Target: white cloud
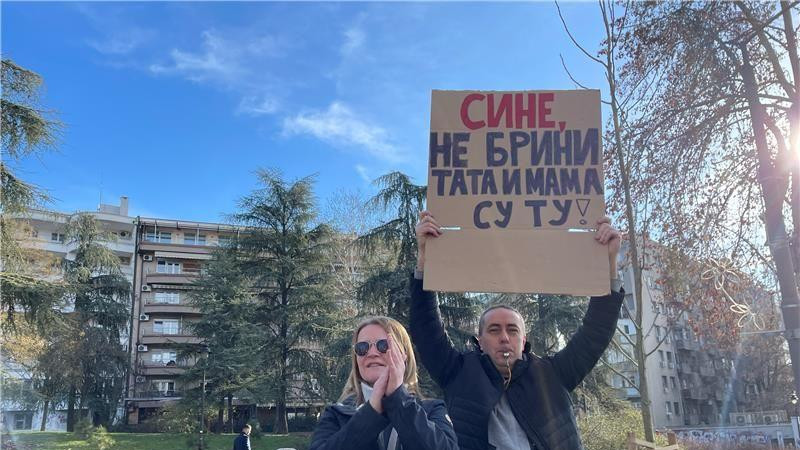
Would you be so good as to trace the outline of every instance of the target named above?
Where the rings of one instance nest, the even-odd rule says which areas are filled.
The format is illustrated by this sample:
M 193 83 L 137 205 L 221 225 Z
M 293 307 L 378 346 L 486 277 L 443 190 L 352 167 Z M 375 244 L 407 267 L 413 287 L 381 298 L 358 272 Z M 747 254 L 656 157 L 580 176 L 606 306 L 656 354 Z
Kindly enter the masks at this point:
M 356 166 L 355 164 L 355 169 L 358 174 L 366 183 L 370 183 L 372 180 L 368 173 L 368 172 L 367 168 L 362 165 L 358 164 Z
M 391 144 L 388 132 L 380 126 L 370 124 L 357 117 L 350 108 L 339 102 L 333 102 L 326 111 L 305 113 L 284 119 L 283 124 L 283 131 L 286 135 L 309 134 L 323 141 L 339 147 L 359 147 L 374 157 L 387 161 L 394 162 L 402 160 L 403 156 L 397 147 Z
M 203 52 L 194 53 L 173 48 L 170 53 L 171 61 L 166 65 L 156 64 L 150 65 L 150 70 L 154 73 L 178 74 L 197 82 L 212 80 L 221 80 L 225 82 L 235 84 L 247 71 L 241 64 L 240 60 L 241 52 L 237 46 L 230 43 L 223 39 L 212 30 L 202 32 L 203 42 Z
M 346 30 L 344 34 L 345 40 L 340 49 L 341 53 L 347 57 L 363 46 L 366 36 L 363 30 L 357 26 L 355 26 Z
M 268 36 L 257 36 L 247 40 L 249 41 L 246 45 L 247 52 L 253 55 L 257 55 L 271 57 L 276 57 L 283 56 L 285 52 L 286 44 L 284 41 L 273 36 L 266 35 Z
M 273 59 L 283 56 L 288 44 L 282 39 L 269 35 L 261 35 L 246 31 L 239 31 L 225 35 L 212 29 L 203 31 L 201 47 L 197 52 L 175 48 L 171 49 L 166 62 L 149 65 L 149 71 L 154 74 L 179 76 L 192 81 L 216 86 L 240 95 L 240 99 L 236 109 L 237 113 L 256 116 L 274 114 L 281 106 L 277 95 L 286 88 L 280 86 L 281 82 L 273 77 L 265 66 L 271 64 Z
M 250 96 L 242 98 L 236 111 L 239 113 L 255 116 L 274 114 L 279 108 L 279 102 L 274 98 L 267 96 Z
M 153 39 L 155 35 L 155 31 L 138 28 L 130 28 L 116 31 L 109 33 L 105 40 L 88 40 L 87 43 L 98 52 L 108 55 L 126 55 Z

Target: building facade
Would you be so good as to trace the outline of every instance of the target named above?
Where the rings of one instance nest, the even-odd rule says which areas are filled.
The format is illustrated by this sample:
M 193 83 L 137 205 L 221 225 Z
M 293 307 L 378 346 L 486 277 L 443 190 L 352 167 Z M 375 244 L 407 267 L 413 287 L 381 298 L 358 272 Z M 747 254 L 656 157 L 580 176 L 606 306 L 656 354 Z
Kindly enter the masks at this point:
M 128 197 L 121 197 L 118 205 L 100 204 L 97 211 L 80 211 L 73 213 L 65 213 L 50 211 L 32 211 L 22 219 L 28 222 L 27 230 L 30 234 L 21 239 L 21 245 L 42 251 L 49 261 L 36 269 L 42 278 L 53 281 L 61 278 L 62 274 L 59 268 L 59 262 L 64 259 L 75 259 L 76 245 L 67 241 L 65 227 L 71 218 L 80 214 L 88 214 L 96 219 L 101 229 L 114 235 L 115 239 L 104 244 L 119 257 L 121 270 L 131 284 L 133 282 L 135 246 L 134 242 L 135 228 L 132 217 L 128 216 Z M 39 430 L 44 419 L 46 431 L 66 431 L 66 414 L 65 405 L 55 405 L 51 408 L 47 418 L 43 418 L 41 410 L 28 408 L 14 401 L 3 399 L 2 404 L 3 426 L 8 430 Z M 2 359 L 3 371 L 6 376 L 16 378 L 23 383 L 30 383 L 30 376 L 26 370 L 10 361 Z M 129 338 L 126 334 L 121 337 L 121 345 L 128 345 Z M 64 312 L 69 313 L 73 305 L 64 305 Z
M 758 402 L 756 398 L 757 390 L 735 366 L 738 361 L 740 369 L 747 355 L 723 351 L 694 333 L 689 319 L 696 311 L 682 309 L 683 305 L 671 303 L 665 297 L 659 280 L 662 276 L 658 258 L 649 258 L 642 276 L 642 331 L 636 329 L 633 319 L 636 315 L 632 267 L 621 260 L 626 293 L 624 307 L 621 311 L 615 343 L 609 351 L 608 360 L 617 373 L 611 375 L 610 383 L 617 391 L 619 396 L 630 401 L 637 407 L 641 407 L 641 397 L 638 390 L 639 376 L 636 365 L 622 354 L 634 355 L 634 345 L 637 332 L 644 332 L 645 348 L 649 351 L 656 349 L 648 356 L 646 366 L 647 382 L 653 422 L 656 429 L 691 430 L 720 427 L 789 424 L 789 415 L 779 402 Z M 766 295 L 761 291 L 752 295 Z
M 191 283 L 202 273 L 205 263 L 212 258 L 213 249 L 235 237 L 237 232 L 235 228 L 221 224 L 147 218 L 136 218 L 136 245 L 133 284 L 134 288 L 130 340 L 131 371 L 128 381 L 126 400 L 127 424 L 134 425 L 143 423 L 167 404 L 181 398 L 186 387 L 181 384 L 179 377 L 187 368 L 192 366 L 200 355 L 184 359 L 178 358 L 178 345 L 196 344 L 200 350 L 201 339 L 193 335 L 190 325 L 201 317 L 201 311 L 190 303 Z

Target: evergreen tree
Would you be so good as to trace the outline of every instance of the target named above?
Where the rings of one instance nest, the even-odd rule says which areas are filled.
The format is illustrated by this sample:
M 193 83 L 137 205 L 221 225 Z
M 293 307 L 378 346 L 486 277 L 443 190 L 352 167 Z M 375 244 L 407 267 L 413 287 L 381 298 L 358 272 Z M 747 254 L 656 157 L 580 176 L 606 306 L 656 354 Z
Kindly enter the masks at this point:
M 86 406 L 93 414 L 92 420 L 95 425 L 110 425 L 123 394 L 128 361 L 126 352 L 122 348 L 122 338 L 127 328 L 129 318 L 131 286 L 120 270 L 120 259 L 104 244 L 114 239 L 110 233 L 102 231 L 94 217 L 87 214 L 79 214 L 70 219 L 67 225 L 66 239 L 69 245 L 75 245 L 74 259 L 65 258 L 63 262 L 64 279 L 67 284 L 75 311 L 67 316 L 72 332 L 72 342 L 65 342 L 64 351 L 73 352 L 77 359 L 79 377 L 70 386 L 68 413 L 68 429 L 74 425 L 73 407 L 76 393 L 80 394 L 79 401 L 79 412 Z
M 14 328 L 17 314 L 22 311 L 28 319 L 43 328 L 55 318 L 54 311 L 62 298 L 64 287 L 61 283 L 45 281 L 40 272 L 49 268 L 51 262 L 43 252 L 21 246 L 19 241 L 31 235 L 32 231 L 26 218 L 29 210 L 49 203 L 49 197 L 46 192 L 18 177 L 12 168 L 25 157 L 51 149 L 56 143 L 61 124 L 50 117 L 52 113 L 42 109 L 38 101 L 44 82 L 39 75 L 17 65 L 9 59 L 2 59 L 0 69 L 0 79 L 2 86 L 1 106 L 2 126 L 0 132 L 2 139 L 2 161 L 0 165 L 0 284 L 0 306 L 4 314 L 3 325 L 8 328 Z

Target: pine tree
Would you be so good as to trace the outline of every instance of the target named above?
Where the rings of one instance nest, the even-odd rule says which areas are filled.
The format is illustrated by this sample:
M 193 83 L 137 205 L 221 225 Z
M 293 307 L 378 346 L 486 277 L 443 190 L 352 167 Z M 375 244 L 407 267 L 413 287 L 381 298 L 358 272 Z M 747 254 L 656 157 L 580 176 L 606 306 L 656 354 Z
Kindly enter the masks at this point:
M 247 279 L 252 298 L 248 314 L 249 324 L 258 334 L 252 353 L 257 376 L 254 380 L 254 394 L 276 404 L 276 419 L 273 430 L 280 435 L 288 432 L 287 403 L 289 399 L 301 399 L 309 395 L 315 368 L 324 357 L 321 344 L 337 326 L 336 302 L 328 284 L 331 274 L 327 260 L 332 239 L 332 230 L 326 224 L 315 224 L 316 208 L 312 191 L 313 177 L 287 182 L 279 172 L 262 170 L 257 173 L 261 187 L 239 201 L 239 211 L 231 217 L 245 229 L 238 242 L 237 268 Z
M 114 239 L 110 233 L 102 231 L 94 217 L 87 214 L 80 214 L 71 218 L 66 227 L 66 241 L 76 247 L 73 259 L 65 258 L 63 262 L 64 279 L 67 284 L 75 311 L 67 316 L 73 339 L 71 343 L 65 343 L 65 350 L 77 356 L 79 378 L 73 381 L 69 398 L 68 413 L 74 405 L 74 392 L 80 393 L 79 412 L 86 406 L 94 413 L 93 421 L 95 425 L 110 425 L 123 394 L 128 358 L 122 347 L 121 338 L 126 330 L 129 318 L 131 285 L 121 272 L 119 258 L 104 244 Z M 74 424 L 74 417 L 68 417 L 68 429 Z

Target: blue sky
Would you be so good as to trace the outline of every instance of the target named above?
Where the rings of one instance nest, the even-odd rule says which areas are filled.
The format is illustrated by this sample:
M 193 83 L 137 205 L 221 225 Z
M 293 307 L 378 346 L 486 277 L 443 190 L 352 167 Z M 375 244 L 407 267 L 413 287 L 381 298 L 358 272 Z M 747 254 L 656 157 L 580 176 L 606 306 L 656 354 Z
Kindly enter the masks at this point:
M 55 210 L 94 210 L 100 200 L 115 204 L 119 195 L 129 195 L 132 215 L 218 222 L 235 209 L 237 199 L 257 186 L 253 171 L 260 167 L 281 169 L 288 179 L 317 173 L 316 193 L 322 203 L 337 190 L 372 192 L 370 180 L 391 170 L 403 170 L 420 183 L 425 182 L 431 89 L 472 89 L 503 90 L 576 88 L 562 69 L 559 54 L 586 86 L 603 89 L 603 70 L 574 49 L 561 26 L 554 3 L 32 3 L 2 2 L 2 54 L 43 76 L 47 87 L 41 103 L 56 112 L 66 126 L 57 152 L 27 159 L 17 169 L 22 177 L 48 190 L 55 198 Z M 598 47 L 602 31 L 596 2 L 561 4 L 575 36 L 592 50 Z

